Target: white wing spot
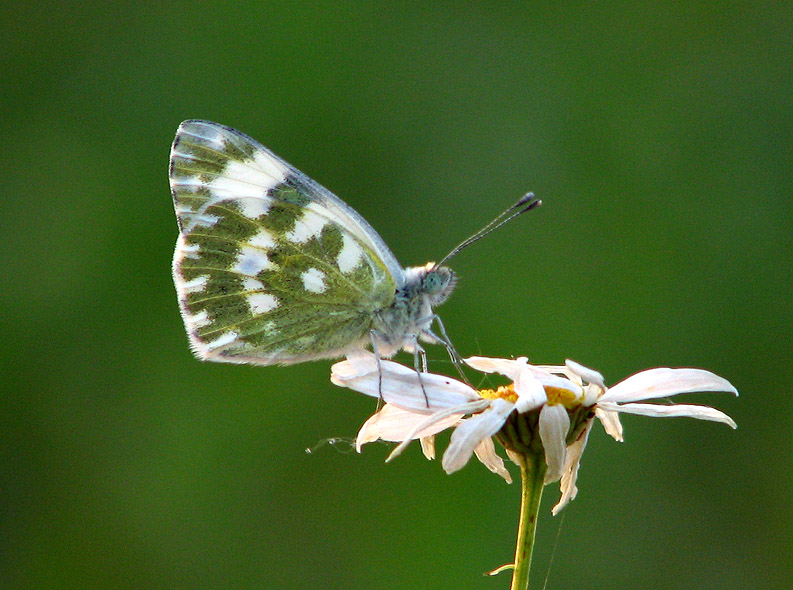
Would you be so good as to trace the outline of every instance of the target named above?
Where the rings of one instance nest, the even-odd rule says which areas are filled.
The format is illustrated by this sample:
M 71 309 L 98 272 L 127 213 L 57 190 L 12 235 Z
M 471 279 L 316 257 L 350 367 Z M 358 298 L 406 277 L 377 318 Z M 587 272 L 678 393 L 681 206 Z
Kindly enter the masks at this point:
M 209 275 L 201 275 L 190 281 L 182 283 L 181 286 L 182 291 L 186 294 L 191 294 L 203 291 L 205 288 L 209 279 Z
M 199 176 L 192 176 L 190 177 L 176 177 L 172 179 L 171 184 L 174 189 L 179 189 L 185 192 L 189 192 L 194 193 L 206 187 L 206 183 L 201 180 Z
M 181 233 L 178 239 L 174 257 L 176 264 L 184 258 L 195 259 L 200 259 L 200 252 L 199 254 L 200 246 L 197 244 L 187 244 L 185 241 L 185 236 Z
M 316 268 L 310 268 L 302 273 L 301 277 L 305 290 L 314 293 L 324 293 L 327 289 L 325 282 L 325 273 Z
M 247 301 L 253 314 L 263 314 L 277 308 L 279 304 L 278 298 L 270 294 L 260 293 L 247 295 Z
M 328 222 L 327 218 L 310 210 L 306 209 L 303 216 L 297 220 L 294 228 L 286 234 L 286 238 L 290 241 L 296 243 L 304 243 L 314 236 L 319 236 L 323 228 Z
M 255 247 L 265 249 L 269 249 L 275 247 L 276 243 L 272 235 L 265 229 L 261 229 L 258 233 L 248 240 L 248 244 Z
M 193 213 L 193 209 L 181 202 L 177 202 L 175 205 L 175 210 L 178 218 L 184 215 L 188 215 Z
M 342 248 L 338 256 L 338 267 L 342 273 L 347 273 L 355 269 L 362 257 L 363 251 L 355 239 L 345 232 L 343 235 L 343 243 Z
M 290 171 L 288 166 L 273 155 L 269 153 L 261 151 L 257 151 L 254 156 L 253 165 L 259 168 L 261 174 L 277 181 L 277 184 L 284 183 Z
M 247 276 L 254 277 L 258 275 L 262 270 L 275 268 L 275 266 L 268 258 L 266 254 L 259 249 L 248 246 L 243 246 L 238 256 L 235 264 L 230 270 Z
M 226 149 L 225 138 L 220 130 L 209 126 L 202 126 L 203 135 L 193 134 L 198 138 L 203 140 L 212 148 L 222 152 Z
M 249 217 L 256 218 L 265 213 L 269 207 L 270 201 L 267 197 L 268 191 L 285 182 L 289 169 L 270 154 L 260 151 L 255 154 L 253 160 L 236 161 L 230 160 L 219 176 L 206 186 L 214 196 L 220 199 L 240 199 L 239 203 L 243 213 Z
M 194 215 L 190 217 L 191 225 L 191 230 L 195 227 L 200 226 L 211 227 L 217 223 L 221 219 L 215 215 L 207 214 L 202 214 L 200 215 Z
M 211 321 L 208 314 L 207 310 L 203 310 L 197 314 L 191 315 L 186 315 L 185 318 L 190 327 L 194 329 L 205 327 L 211 324 Z
M 235 199 L 235 202 L 238 206 L 242 215 L 250 219 L 256 220 L 267 213 L 273 200 L 265 196 L 261 196 L 259 197 L 240 197 Z
M 238 334 L 234 331 L 230 331 L 211 341 L 205 344 L 205 346 L 208 351 L 212 351 L 221 348 L 225 347 L 234 342 L 238 338 Z
M 184 152 L 182 152 L 174 148 L 171 153 L 171 159 L 180 158 L 186 160 L 194 160 L 196 159 L 194 155 Z
M 264 285 L 258 280 L 250 277 L 246 277 L 243 281 L 243 285 L 246 291 L 257 291 L 265 289 Z

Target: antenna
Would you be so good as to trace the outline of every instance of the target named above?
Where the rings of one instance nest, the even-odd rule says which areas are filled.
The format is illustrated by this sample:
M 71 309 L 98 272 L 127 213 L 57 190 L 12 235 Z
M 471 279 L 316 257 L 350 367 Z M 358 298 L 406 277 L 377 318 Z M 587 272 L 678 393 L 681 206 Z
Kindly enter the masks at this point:
M 469 246 L 518 216 L 541 205 L 542 201 L 536 198 L 532 192 L 529 192 L 478 231 L 455 247 L 435 266 L 441 266 L 446 262 L 465 248 Z

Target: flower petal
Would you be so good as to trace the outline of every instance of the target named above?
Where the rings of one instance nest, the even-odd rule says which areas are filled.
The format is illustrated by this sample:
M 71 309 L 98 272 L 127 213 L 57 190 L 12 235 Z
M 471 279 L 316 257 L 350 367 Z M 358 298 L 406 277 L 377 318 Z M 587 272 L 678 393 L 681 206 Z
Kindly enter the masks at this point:
M 739 395 L 734 386 L 726 380 L 706 370 L 687 368 L 680 369 L 662 368 L 656 368 L 640 372 L 630 377 L 611 388 L 602 396 L 601 400 L 613 402 L 630 402 L 665 397 L 684 393 L 699 392 L 727 392 Z
M 533 392 L 533 396 L 537 407 L 547 401 L 547 395 L 546 388 L 551 388 L 569 391 L 574 399 L 579 400 L 583 400 L 585 391 L 582 386 L 571 379 L 554 374 L 545 369 L 541 369 L 532 365 L 528 365 L 526 370 L 520 375 L 519 379 L 515 384 L 515 390 L 520 395 L 528 395 L 528 391 L 529 387 L 534 387 L 532 382 L 539 382 L 543 388 L 541 396 Z
M 496 454 L 495 447 L 492 437 L 485 437 L 474 450 L 476 456 L 490 471 L 499 475 L 508 483 L 512 483 L 511 475 L 505 466 L 502 458 Z
M 566 454 L 566 439 L 570 425 L 570 420 L 566 408 L 560 404 L 547 405 L 542 408 L 539 418 L 539 431 L 545 454 L 545 458 L 548 469 L 545 476 L 545 484 L 558 480 L 561 476 Z
M 411 432 L 407 434 L 402 442 L 395 448 L 392 451 L 386 459 L 387 463 L 402 453 L 407 446 L 414 438 L 418 438 L 419 433 L 431 432 L 434 425 L 444 421 L 449 417 L 454 416 L 458 419 L 467 414 L 480 412 L 488 408 L 491 404 L 491 400 L 481 399 L 474 401 L 451 408 L 440 410 L 428 416 L 421 414 L 417 414 L 425 419 L 416 425 Z
M 514 408 L 514 404 L 500 398 L 492 401 L 488 409 L 465 420 L 455 429 L 451 437 L 449 445 L 443 456 L 442 465 L 446 473 L 451 473 L 460 469 L 467 463 L 475 449 L 481 442 L 485 438 L 493 435 L 500 430 L 509 415 Z
M 517 381 L 520 375 L 526 368 L 528 360 L 526 357 L 519 357 L 516 359 L 506 359 L 474 356 L 463 360 L 471 367 L 479 371 L 487 373 L 497 372 L 507 377 L 513 381 Z
M 435 435 L 420 437 L 420 443 L 422 451 L 425 457 L 429 460 L 434 460 L 436 456 L 435 449 Z
M 602 424 L 607 434 L 619 442 L 624 442 L 623 433 L 623 429 L 619 418 L 619 414 L 616 411 L 606 410 L 598 406 L 595 409 L 595 414 Z
M 518 399 L 514 408 L 520 413 L 524 413 L 529 412 L 540 407 L 547 402 L 547 395 L 542 383 L 528 372 L 524 372 L 514 384 L 515 390 L 518 395 Z
M 386 404 L 382 409 L 368 418 L 359 431 L 356 440 L 356 451 L 360 453 L 362 445 L 382 439 L 390 441 L 403 440 L 412 429 L 412 425 L 407 422 L 412 416 L 419 416 L 391 405 Z
M 514 464 L 519 466 L 523 464 L 524 461 L 523 456 L 507 448 L 506 453 L 508 457 Z
M 555 515 L 577 496 L 578 489 L 576 485 L 578 472 L 580 465 L 580 460 L 587 443 L 589 434 L 592 428 L 593 420 L 589 420 L 584 430 L 577 440 L 567 447 L 565 462 L 560 482 L 561 496 L 559 502 L 552 508 L 552 514 Z
M 407 409 L 426 414 L 481 399 L 477 392 L 467 385 L 448 377 L 429 373 L 421 373 L 421 380 L 415 370 L 394 362 L 380 359 L 379 366 L 375 356 L 366 350 L 348 356 L 348 360 L 335 363 L 332 367 L 331 381 L 337 385 L 349 388 L 373 397 L 381 397 L 387 402 Z
M 586 382 L 597 386 L 605 391 L 606 388 L 603 376 L 599 372 L 584 366 L 574 361 L 567 359 L 565 362 L 566 369 L 567 368 Z
M 608 402 L 601 402 L 597 405 L 603 409 L 619 412 L 643 415 L 654 417 L 687 417 L 727 424 L 734 429 L 738 426 L 729 416 L 722 412 L 711 407 L 696 405 L 690 405 L 678 404 L 670 405 L 648 404 L 635 403 L 620 405 Z
M 359 432 L 356 441 L 356 450 L 360 452 L 362 445 L 377 440 L 382 440 L 394 442 L 400 442 L 411 436 L 417 427 L 427 420 L 427 416 L 406 410 L 390 404 L 386 404 L 366 421 Z M 463 415 L 455 414 L 437 422 L 426 428 L 415 432 L 414 439 L 432 435 L 454 425 Z

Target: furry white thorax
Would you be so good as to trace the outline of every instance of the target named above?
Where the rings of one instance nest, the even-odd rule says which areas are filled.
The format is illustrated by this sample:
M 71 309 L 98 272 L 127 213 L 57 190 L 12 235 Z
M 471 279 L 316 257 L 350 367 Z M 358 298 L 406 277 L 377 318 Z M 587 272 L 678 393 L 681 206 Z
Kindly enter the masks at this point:
M 396 292 L 392 306 L 376 314 L 374 325 L 377 353 L 383 357 L 391 357 L 402 348 L 412 354 L 421 349 L 417 341 L 439 342 L 430 329 L 434 319 L 433 306 L 442 304 L 452 292 L 456 284 L 457 278 L 453 270 L 444 266 L 437 266 L 432 261 L 423 266 L 404 268 L 405 283 Z

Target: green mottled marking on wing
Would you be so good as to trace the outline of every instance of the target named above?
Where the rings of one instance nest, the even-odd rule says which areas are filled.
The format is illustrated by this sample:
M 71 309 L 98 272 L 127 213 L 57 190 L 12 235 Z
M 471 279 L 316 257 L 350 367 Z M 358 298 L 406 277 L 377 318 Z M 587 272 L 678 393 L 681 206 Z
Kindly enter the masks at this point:
M 222 352 L 224 356 L 249 358 L 279 356 L 279 362 L 288 362 L 290 357 L 335 355 L 342 350 L 362 341 L 367 342 L 374 311 L 391 305 L 394 295 L 394 287 L 385 270 L 371 252 L 365 252 L 356 268 L 348 273 L 341 273 L 336 262 L 341 246 L 343 229 L 334 224 L 327 224 L 319 236 L 299 245 L 277 236 L 274 247 L 264 251 L 275 268 L 263 269 L 250 278 L 233 270 L 245 242 L 208 230 L 191 234 L 187 242 L 200 246 L 198 259 L 184 258 L 180 267 L 185 282 L 207 276 L 206 285 L 201 291 L 187 294 L 184 305 L 192 316 L 205 311 L 209 319 L 208 325 L 198 328 L 196 334 L 202 341 L 210 342 L 226 333 L 236 332 L 239 345 Z M 277 298 L 277 307 L 264 313 L 254 313 L 248 298 L 257 293 L 269 294 Z M 301 275 L 310 269 L 317 269 L 323 273 L 325 289 L 322 293 L 307 291 Z M 261 282 L 262 288 L 253 290 L 245 287 L 246 277 Z

